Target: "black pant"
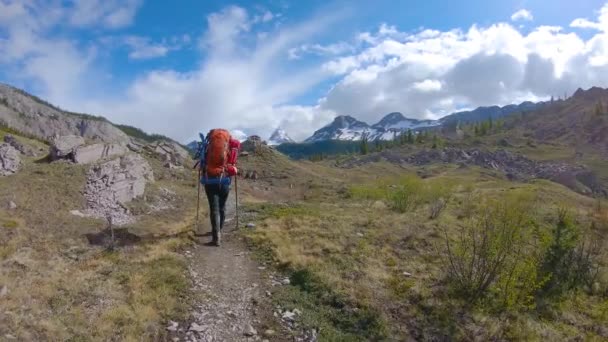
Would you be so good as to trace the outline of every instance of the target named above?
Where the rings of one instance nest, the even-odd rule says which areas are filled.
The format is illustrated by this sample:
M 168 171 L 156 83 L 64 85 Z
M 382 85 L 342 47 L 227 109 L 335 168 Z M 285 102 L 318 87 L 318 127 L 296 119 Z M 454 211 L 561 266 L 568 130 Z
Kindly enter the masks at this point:
M 214 240 L 216 239 L 216 235 L 223 228 L 225 219 L 225 208 L 228 197 L 230 190 L 230 185 L 212 184 L 205 185 L 205 190 L 209 204 L 209 211 Z

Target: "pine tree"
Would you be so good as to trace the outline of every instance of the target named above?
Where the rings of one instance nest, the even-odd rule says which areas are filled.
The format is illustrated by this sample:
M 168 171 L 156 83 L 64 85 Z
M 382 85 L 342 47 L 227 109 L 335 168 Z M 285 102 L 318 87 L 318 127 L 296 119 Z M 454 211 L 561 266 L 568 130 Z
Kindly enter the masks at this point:
M 412 130 L 410 129 L 408 129 L 407 136 L 407 141 L 409 144 L 413 144 L 415 142 Z
M 439 146 L 439 139 L 437 135 L 435 135 L 437 134 L 433 135 L 432 145 L 432 149 L 437 149 Z
M 474 126 L 474 132 L 475 136 L 479 136 L 480 135 L 480 131 L 478 126 L 476 123 Z
M 368 139 L 367 136 L 363 136 L 360 145 L 360 153 L 363 155 L 365 155 L 369 153 Z

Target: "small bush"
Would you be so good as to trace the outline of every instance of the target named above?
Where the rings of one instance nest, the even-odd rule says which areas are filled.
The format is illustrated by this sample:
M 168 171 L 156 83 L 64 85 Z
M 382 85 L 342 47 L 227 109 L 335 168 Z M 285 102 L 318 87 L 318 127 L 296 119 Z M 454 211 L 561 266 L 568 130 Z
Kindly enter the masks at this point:
M 532 206 L 528 199 L 518 195 L 498 201 L 487 201 L 470 221 L 462 226 L 455 241 L 451 241 L 446 230 L 445 239 L 447 256 L 446 265 L 448 279 L 455 293 L 473 302 L 483 298 L 488 299 L 494 304 L 502 308 L 510 308 L 522 305 L 530 305 L 534 292 L 539 286 L 537 279 L 537 268 L 540 258 L 529 243 L 536 231 L 530 210 Z
M 581 236 L 581 232 L 566 209 L 561 209 L 558 213 L 558 220 L 552 232 L 551 243 L 545 254 L 541 270 L 547 280 L 542 288 L 541 295 L 546 296 L 558 296 L 570 290 L 586 286 L 591 287 L 597 278 L 599 268 L 596 261 L 600 246 L 596 243 L 588 242 Z
M 424 192 L 423 194 L 424 185 L 421 179 L 415 176 L 409 176 L 401 179 L 398 185 L 394 186 L 394 190 L 389 195 L 389 202 L 392 209 L 401 213 L 409 212 L 416 209 L 424 200 Z
M 429 204 L 429 215 L 430 219 L 437 219 L 446 207 L 453 195 L 453 191 L 454 187 L 450 184 L 443 182 L 436 181 L 427 184 L 425 191 L 426 200 Z

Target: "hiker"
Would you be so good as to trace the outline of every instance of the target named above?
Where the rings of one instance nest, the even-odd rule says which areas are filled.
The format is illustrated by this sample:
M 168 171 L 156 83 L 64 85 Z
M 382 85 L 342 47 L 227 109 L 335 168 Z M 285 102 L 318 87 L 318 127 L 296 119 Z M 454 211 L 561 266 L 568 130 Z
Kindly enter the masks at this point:
M 223 129 L 213 129 L 205 136 L 199 134 L 202 140 L 199 144 L 199 149 L 196 156 L 199 173 L 199 197 L 200 195 L 200 184 L 204 185 L 205 192 L 209 203 L 209 213 L 212 230 L 212 238 L 211 245 L 220 246 L 221 242 L 221 232 L 224 226 L 226 211 L 226 203 L 228 199 L 232 180 L 231 178 L 237 176 L 236 162 L 240 147 L 240 142 L 232 138 L 227 130 Z M 198 221 L 198 210 L 197 212 L 197 223 Z

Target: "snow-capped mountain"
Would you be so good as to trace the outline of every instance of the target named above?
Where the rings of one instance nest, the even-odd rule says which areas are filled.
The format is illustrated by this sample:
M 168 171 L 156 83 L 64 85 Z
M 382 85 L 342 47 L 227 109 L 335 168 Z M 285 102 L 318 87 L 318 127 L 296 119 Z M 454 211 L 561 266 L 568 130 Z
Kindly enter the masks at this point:
M 377 130 L 386 130 L 384 131 L 393 130 L 403 130 L 423 128 L 429 127 L 436 126 L 440 125 L 440 122 L 435 120 L 422 120 L 412 119 L 404 117 L 400 112 L 394 112 L 387 115 L 372 127 Z
M 285 143 L 292 143 L 294 142 L 282 128 L 277 128 L 270 137 L 268 141 L 268 145 L 279 145 Z
M 304 141 L 307 142 L 311 142 L 327 140 L 361 140 L 363 136 L 368 135 L 373 131 L 369 125 L 350 116 L 342 116 L 342 115 L 335 118 L 333 122 L 318 130 L 310 137 Z
M 332 123 L 315 132 L 312 136 L 305 140 L 305 142 L 312 142 L 330 140 L 361 140 L 364 135 L 370 140 L 392 140 L 396 134 L 409 130 L 417 131 L 435 127 L 448 126 L 455 125 L 459 123 L 479 122 L 491 118 L 497 119 L 516 112 L 530 111 L 535 109 L 543 103 L 524 102 L 518 105 L 509 105 L 502 107 L 497 106 L 485 107 L 479 107 L 471 111 L 465 111 L 453 113 L 438 120 L 420 120 L 407 118 L 398 112 L 389 113 L 377 123 L 371 126 L 350 116 L 337 116 Z
M 306 142 L 311 142 L 327 140 L 347 140 L 349 141 L 360 140 L 365 136 L 370 140 L 391 140 L 398 134 L 409 129 L 418 129 L 436 126 L 440 124 L 438 121 L 430 120 L 419 120 L 406 118 L 400 113 L 390 113 L 377 123 L 371 126 L 364 122 L 357 120 L 350 116 L 337 116 L 332 123 L 315 132 Z

